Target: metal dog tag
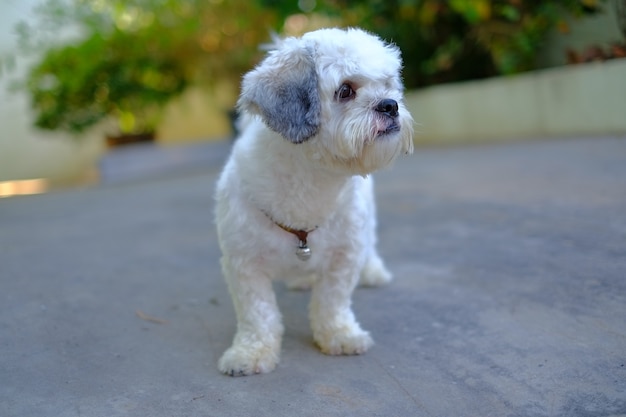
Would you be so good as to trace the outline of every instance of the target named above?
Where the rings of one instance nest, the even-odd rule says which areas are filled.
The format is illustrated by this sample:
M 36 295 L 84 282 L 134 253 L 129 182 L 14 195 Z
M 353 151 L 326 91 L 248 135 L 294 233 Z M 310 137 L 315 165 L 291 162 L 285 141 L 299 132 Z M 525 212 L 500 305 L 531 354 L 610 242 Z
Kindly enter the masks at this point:
M 300 241 L 297 250 L 296 249 L 296 254 L 299 259 L 303 261 L 307 261 L 311 256 L 311 251 L 310 249 L 304 241 Z

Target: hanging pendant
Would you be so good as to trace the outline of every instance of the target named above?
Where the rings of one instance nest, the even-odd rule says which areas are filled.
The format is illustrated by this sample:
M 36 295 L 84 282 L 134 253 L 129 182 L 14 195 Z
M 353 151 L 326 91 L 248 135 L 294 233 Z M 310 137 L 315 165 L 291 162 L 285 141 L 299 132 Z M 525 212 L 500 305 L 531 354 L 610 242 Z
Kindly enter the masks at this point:
M 304 241 L 300 240 L 299 243 L 298 247 L 296 251 L 296 254 L 299 259 L 303 261 L 307 261 L 311 256 L 311 250 L 307 245 L 306 241 Z

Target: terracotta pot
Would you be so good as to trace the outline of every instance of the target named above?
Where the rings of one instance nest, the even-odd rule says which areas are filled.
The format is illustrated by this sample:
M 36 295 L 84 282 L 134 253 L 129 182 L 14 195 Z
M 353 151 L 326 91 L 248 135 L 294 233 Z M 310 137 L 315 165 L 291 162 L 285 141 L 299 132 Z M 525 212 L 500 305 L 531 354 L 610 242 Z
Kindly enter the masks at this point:
M 146 133 L 122 134 L 114 136 L 107 135 L 106 139 L 107 145 L 111 148 L 126 145 L 138 143 L 152 142 L 155 138 L 155 132 L 144 132 Z

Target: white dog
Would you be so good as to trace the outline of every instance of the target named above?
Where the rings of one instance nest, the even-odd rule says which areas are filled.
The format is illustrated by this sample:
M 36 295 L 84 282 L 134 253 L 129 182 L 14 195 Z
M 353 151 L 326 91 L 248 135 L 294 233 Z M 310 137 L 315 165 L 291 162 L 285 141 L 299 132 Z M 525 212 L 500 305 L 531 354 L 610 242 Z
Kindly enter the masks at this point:
M 369 333 L 361 329 L 351 309 L 351 294 L 357 284 L 376 285 L 388 282 L 392 278 L 375 249 L 375 209 L 372 182 L 368 174 L 387 166 L 400 154 L 413 152 L 413 121 L 403 102 L 403 87 L 400 76 L 401 64 L 400 50 L 361 30 L 324 29 L 306 34 L 301 38 L 288 38 L 278 42 L 259 66 L 245 76 L 238 105 L 243 117 L 244 128 L 218 181 L 216 219 L 222 258 L 222 267 L 235 307 L 238 325 L 232 346 L 223 354 L 218 365 L 220 371 L 232 376 L 271 372 L 278 363 L 283 327 L 272 287 L 272 279 L 299 280 L 303 277 L 311 277 L 310 319 L 314 340 L 324 353 L 332 355 L 364 353 L 373 343 Z

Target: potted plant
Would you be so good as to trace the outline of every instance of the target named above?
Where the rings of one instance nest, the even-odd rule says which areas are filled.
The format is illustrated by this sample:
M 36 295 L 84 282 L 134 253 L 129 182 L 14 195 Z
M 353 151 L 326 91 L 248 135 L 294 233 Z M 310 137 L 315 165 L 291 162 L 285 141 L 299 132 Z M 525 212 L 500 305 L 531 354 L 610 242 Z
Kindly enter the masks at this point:
M 76 44 L 49 49 L 38 64 L 31 69 L 26 84 L 32 99 L 32 105 L 36 115 L 35 126 L 47 129 L 59 129 L 78 133 L 110 117 L 116 120 L 117 131 L 107 133 L 109 145 L 115 145 L 152 139 L 164 105 L 172 98 L 182 93 L 189 81 L 184 68 L 173 56 L 168 56 L 167 51 L 121 31 L 116 30 L 106 36 L 96 33 Z
M 40 128 L 80 133 L 104 120 L 115 119 L 117 128 L 109 133 L 108 141 L 112 144 L 144 139 L 153 135 L 165 105 L 191 85 L 210 86 L 219 82 L 231 82 L 237 84 L 242 73 L 250 67 L 259 53 L 257 45 L 268 38 L 270 28 L 276 24 L 276 14 L 259 2 L 236 0 L 229 2 L 208 2 L 204 0 L 151 0 L 98 2 L 91 0 L 46 0 L 35 11 L 39 23 L 33 26 L 23 22 L 17 28 L 22 51 L 38 53 L 36 63 L 22 84 L 30 96 L 36 119 L 35 124 Z M 55 44 L 54 33 L 69 32 L 74 34 L 62 45 Z

